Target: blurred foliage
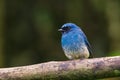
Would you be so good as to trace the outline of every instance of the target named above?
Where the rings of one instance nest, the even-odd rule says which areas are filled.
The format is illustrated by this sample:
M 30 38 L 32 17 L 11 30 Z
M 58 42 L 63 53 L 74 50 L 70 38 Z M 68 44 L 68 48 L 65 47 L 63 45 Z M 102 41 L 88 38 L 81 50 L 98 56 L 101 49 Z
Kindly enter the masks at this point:
M 120 14 L 120 1 L 118 0 L 0 0 L 0 67 L 4 67 L 17 66 L 23 65 L 32 64 L 54 60 L 68 60 L 65 56 L 61 48 L 60 42 L 61 34 L 57 31 L 61 26 L 62 25 L 67 22 L 71 22 L 75 23 L 81 27 L 86 34 L 93 49 L 93 55 L 96 57 L 120 55 Z
M 115 52 L 111 52 L 110 51 L 109 56 L 116 56 L 120 55 L 120 51 L 113 51 Z

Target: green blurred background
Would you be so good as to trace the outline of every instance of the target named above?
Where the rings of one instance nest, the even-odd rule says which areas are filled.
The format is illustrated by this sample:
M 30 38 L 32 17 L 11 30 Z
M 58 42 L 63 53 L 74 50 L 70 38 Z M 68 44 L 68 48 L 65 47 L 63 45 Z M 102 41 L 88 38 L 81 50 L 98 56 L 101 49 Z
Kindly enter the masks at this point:
M 68 60 L 65 56 L 62 49 L 60 44 L 61 34 L 57 31 L 61 26 L 62 25 L 67 22 L 71 22 L 75 23 L 81 27 L 85 33 L 93 49 L 94 54 L 93 52 L 94 57 L 112 56 L 119 55 L 120 55 L 120 0 L 0 0 L 0 67 L 22 66 L 25 65 L 33 64 L 50 61 L 57 60 L 57 61 L 64 60 Z

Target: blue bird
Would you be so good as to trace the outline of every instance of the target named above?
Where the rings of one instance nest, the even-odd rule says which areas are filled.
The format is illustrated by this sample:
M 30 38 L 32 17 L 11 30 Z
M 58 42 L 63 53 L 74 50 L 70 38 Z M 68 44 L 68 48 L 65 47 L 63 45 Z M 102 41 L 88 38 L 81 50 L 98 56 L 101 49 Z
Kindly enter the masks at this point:
M 60 31 L 62 34 L 61 42 L 63 50 L 66 56 L 70 59 L 80 59 L 78 58 L 82 59 L 92 57 L 92 54 L 91 47 L 88 41 L 86 36 L 83 31 L 82 31 L 80 27 L 73 23 L 67 23 L 63 25 L 58 31 Z

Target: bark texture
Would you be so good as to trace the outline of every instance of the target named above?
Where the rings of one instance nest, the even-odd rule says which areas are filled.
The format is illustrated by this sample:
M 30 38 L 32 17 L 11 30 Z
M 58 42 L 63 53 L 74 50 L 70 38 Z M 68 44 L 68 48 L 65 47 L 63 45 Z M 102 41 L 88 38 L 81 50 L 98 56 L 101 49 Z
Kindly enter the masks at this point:
M 76 60 L 62 61 L 52 61 L 38 64 L 25 66 L 16 67 L 6 68 L 0 68 L 0 80 L 15 80 L 28 79 L 32 79 L 49 80 L 91 80 L 103 78 L 118 77 L 120 76 L 120 56 L 117 56 L 113 57 L 107 57 L 97 58 L 87 59 L 79 60 L 81 59 Z

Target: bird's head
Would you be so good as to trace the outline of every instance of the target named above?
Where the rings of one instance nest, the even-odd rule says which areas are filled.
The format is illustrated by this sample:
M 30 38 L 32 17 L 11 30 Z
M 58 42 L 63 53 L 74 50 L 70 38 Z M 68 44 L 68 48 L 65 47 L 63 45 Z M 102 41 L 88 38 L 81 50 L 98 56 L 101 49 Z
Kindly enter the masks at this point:
M 70 31 L 74 31 L 76 29 L 80 29 L 76 24 L 72 23 L 68 23 L 64 24 L 60 29 L 57 30 L 63 33 L 68 33 Z

